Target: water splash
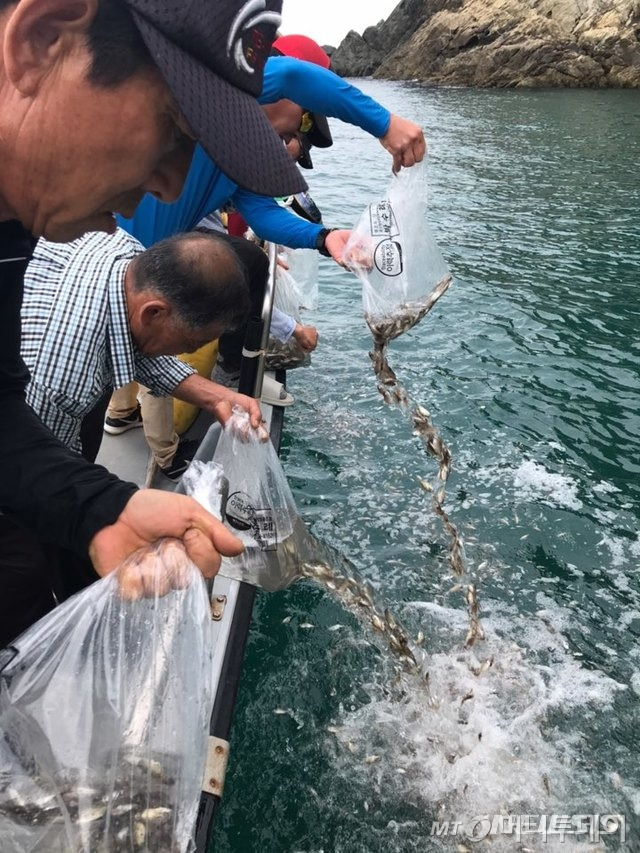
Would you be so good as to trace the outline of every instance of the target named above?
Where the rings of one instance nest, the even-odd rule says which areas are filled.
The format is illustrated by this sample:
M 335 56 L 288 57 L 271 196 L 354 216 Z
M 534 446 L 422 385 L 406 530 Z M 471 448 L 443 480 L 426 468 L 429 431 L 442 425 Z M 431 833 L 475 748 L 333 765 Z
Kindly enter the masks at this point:
M 474 649 L 437 651 L 429 657 L 430 678 L 428 695 L 411 673 L 405 673 L 392 696 L 375 682 L 368 685 L 371 701 L 339 715 L 327 729 L 332 739 L 325 743 L 339 775 L 348 775 L 352 786 L 371 802 L 383 797 L 387 815 L 409 804 L 419 816 L 411 828 L 412 840 L 430 850 L 466 850 L 464 836 L 436 839 L 432 833 L 433 822 L 460 821 L 467 827 L 477 816 L 623 813 L 636 789 L 625 790 L 617 773 L 594 782 L 589 747 L 579 733 L 571 734 L 571 720 L 606 711 L 627 688 L 602 673 L 585 669 L 567 649 L 563 634 L 532 618 L 520 620 L 521 634 L 518 644 L 504 634 L 512 627 L 513 613 L 487 617 L 488 636 L 480 659 Z M 497 833 L 487 839 L 493 852 L 605 850 L 572 837 L 564 841 L 532 835 L 516 846 L 514 837 Z M 419 601 L 409 607 L 433 623 L 433 632 L 462 625 L 461 612 Z

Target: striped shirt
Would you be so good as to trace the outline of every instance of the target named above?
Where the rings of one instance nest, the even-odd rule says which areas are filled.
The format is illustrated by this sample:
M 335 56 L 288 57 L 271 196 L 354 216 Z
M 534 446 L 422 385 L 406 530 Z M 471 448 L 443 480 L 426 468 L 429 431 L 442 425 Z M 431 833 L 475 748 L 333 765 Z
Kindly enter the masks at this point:
M 82 420 L 96 405 L 108 390 L 121 387 L 134 380 L 150 388 L 155 396 L 171 396 L 176 386 L 196 371 L 173 356 L 145 357 L 137 350 L 130 333 L 124 284 L 125 272 L 132 259 L 145 249 L 139 242 L 119 228 L 113 236 L 96 231 L 68 244 L 56 244 L 40 239 L 26 272 L 22 313 L 22 335 L 21 354 L 31 374 L 31 380 L 27 389 L 27 401 L 56 436 L 71 449 L 80 451 L 80 429 Z

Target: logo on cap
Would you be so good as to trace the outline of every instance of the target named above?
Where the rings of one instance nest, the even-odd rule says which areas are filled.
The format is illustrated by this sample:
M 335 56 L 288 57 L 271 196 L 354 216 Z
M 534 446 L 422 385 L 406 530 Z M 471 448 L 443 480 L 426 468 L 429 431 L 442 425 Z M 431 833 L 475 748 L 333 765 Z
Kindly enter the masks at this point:
M 267 9 L 267 0 L 247 0 L 235 17 L 231 25 L 227 41 L 227 56 L 233 59 L 238 70 L 253 74 L 257 68 L 262 69 L 271 48 L 272 38 L 267 36 L 259 27 L 266 25 L 272 25 L 277 30 L 281 23 L 281 15 L 277 12 Z

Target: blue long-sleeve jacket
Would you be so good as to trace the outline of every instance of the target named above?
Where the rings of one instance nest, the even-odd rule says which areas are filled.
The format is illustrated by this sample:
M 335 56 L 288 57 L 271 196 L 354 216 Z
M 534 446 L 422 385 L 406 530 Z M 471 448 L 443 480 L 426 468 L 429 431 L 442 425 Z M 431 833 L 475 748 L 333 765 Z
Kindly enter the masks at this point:
M 171 204 L 162 203 L 149 193 L 145 196 L 131 219 L 118 218 L 118 224 L 147 247 L 168 236 L 194 228 L 201 219 L 230 200 L 256 234 L 261 238 L 293 248 L 313 248 L 322 225 L 310 223 L 278 205 L 273 198 L 259 195 L 243 189 L 224 174 L 198 145 L 179 200 Z M 286 98 L 313 112 L 337 118 L 357 126 L 379 138 L 385 135 L 390 121 L 390 112 L 371 98 L 330 71 L 310 63 L 288 57 L 270 57 L 266 64 L 260 103 L 271 103 Z M 229 140 L 229 144 L 237 144 L 236 140 Z

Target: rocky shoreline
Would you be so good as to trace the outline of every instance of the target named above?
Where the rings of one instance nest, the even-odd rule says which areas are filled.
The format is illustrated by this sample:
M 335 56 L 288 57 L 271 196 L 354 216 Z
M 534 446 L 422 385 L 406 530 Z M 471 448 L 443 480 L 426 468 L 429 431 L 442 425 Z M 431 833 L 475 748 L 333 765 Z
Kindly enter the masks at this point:
M 640 0 L 401 0 L 388 19 L 366 29 L 361 36 L 352 30 L 337 48 L 327 48 L 332 57 L 332 67 L 340 76 L 411 80 L 427 83 L 484 87 L 640 87 Z

